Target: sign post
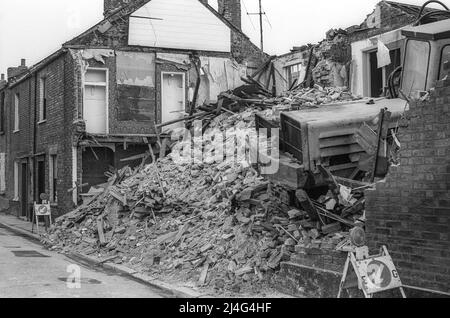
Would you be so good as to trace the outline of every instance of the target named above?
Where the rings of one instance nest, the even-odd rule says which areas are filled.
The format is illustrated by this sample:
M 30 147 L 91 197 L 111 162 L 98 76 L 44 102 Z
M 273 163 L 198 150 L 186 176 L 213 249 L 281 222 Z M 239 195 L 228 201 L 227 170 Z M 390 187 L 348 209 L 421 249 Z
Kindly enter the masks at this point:
M 399 289 L 403 298 L 406 298 L 402 283 L 392 259 L 385 245 L 383 246 L 379 255 L 375 256 L 369 256 L 368 248 L 366 247 L 358 247 L 353 251 L 349 252 L 347 260 L 345 264 L 343 275 L 340 286 L 338 298 L 340 298 L 348 277 L 351 266 L 356 274 L 358 281 L 358 286 L 366 298 L 372 298 L 374 294 L 395 289 Z
M 52 223 L 51 208 L 49 203 L 43 204 L 38 204 L 34 203 L 34 211 L 35 217 L 33 220 L 33 225 L 34 225 L 34 222 L 36 222 L 37 232 L 38 235 L 39 233 L 39 217 L 48 217 L 51 225 Z M 32 227 L 32 231 L 33 233 L 34 226 L 33 226 Z M 46 231 L 47 229 L 47 224 L 46 226 Z

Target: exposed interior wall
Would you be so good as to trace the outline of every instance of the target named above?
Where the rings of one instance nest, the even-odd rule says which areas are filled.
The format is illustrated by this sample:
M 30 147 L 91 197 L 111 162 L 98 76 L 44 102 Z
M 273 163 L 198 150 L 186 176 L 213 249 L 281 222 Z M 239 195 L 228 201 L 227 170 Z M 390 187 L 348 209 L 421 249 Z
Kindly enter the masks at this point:
M 220 19 L 201 3 L 197 0 L 152 0 L 130 15 L 128 44 L 135 46 L 155 47 L 177 49 L 186 49 L 221 52 L 231 52 L 231 29 Z

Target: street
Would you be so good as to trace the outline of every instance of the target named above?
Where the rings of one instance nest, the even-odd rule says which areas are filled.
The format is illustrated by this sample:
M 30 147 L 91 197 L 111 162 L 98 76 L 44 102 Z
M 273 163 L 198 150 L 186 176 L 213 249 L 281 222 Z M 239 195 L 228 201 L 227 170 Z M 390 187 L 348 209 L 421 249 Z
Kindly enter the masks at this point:
M 167 296 L 160 291 L 116 274 L 90 269 L 85 266 L 78 264 L 63 255 L 47 251 L 40 246 L 0 226 L 0 298 L 162 298 Z M 80 283 L 78 287 L 76 283 Z

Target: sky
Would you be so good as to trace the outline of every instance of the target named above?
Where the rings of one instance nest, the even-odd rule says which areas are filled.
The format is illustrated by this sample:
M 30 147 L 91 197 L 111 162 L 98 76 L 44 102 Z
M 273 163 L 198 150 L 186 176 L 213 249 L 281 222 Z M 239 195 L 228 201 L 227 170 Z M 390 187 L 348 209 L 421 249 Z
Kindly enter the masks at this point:
M 102 19 L 103 0 L 0 0 L 0 73 L 6 73 L 7 67 L 19 65 L 21 57 L 27 59 L 27 65 L 33 65 L 60 48 L 63 43 L 81 33 Z M 321 41 L 325 37 L 325 33 L 332 28 L 343 28 L 362 23 L 367 15 L 371 14 L 379 0 L 262 0 L 263 6 L 266 16 L 263 23 L 265 34 L 265 51 L 272 55 L 280 55 L 288 52 L 292 47 Z M 255 44 L 259 45 L 260 41 L 258 16 L 249 16 L 246 12 L 253 13 L 258 12 L 258 0 L 242 0 L 242 16 L 243 30 Z M 400 2 L 421 5 L 426 0 L 396 0 Z M 450 6 L 450 0 L 442 1 Z

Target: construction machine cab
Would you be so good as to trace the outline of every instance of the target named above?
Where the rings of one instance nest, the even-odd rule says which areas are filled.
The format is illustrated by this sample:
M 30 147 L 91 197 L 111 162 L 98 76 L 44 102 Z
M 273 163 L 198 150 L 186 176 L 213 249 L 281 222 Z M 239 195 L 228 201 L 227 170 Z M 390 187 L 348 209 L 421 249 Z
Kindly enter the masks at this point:
M 405 45 L 403 66 L 393 72 L 389 79 L 389 86 L 390 96 L 396 98 L 400 96 L 406 99 L 420 96 L 424 92 L 434 87 L 437 81 L 445 77 L 450 68 L 450 9 L 440 1 L 432 0 L 426 2 L 422 7 L 419 13 L 416 21 L 413 25 L 402 30 L 402 35 L 406 38 Z M 426 11 L 426 7 L 433 2 L 441 5 L 446 10 L 434 10 Z M 401 87 L 399 91 L 394 88 L 394 77 L 402 74 Z
M 416 96 L 417 92 L 426 91 L 435 86 L 436 82 L 444 78 L 450 70 L 450 19 L 446 19 L 441 21 L 429 24 L 407 28 L 402 30 L 402 34 L 407 38 L 405 45 L 405 51 L 401 89 L 406 96 Z

